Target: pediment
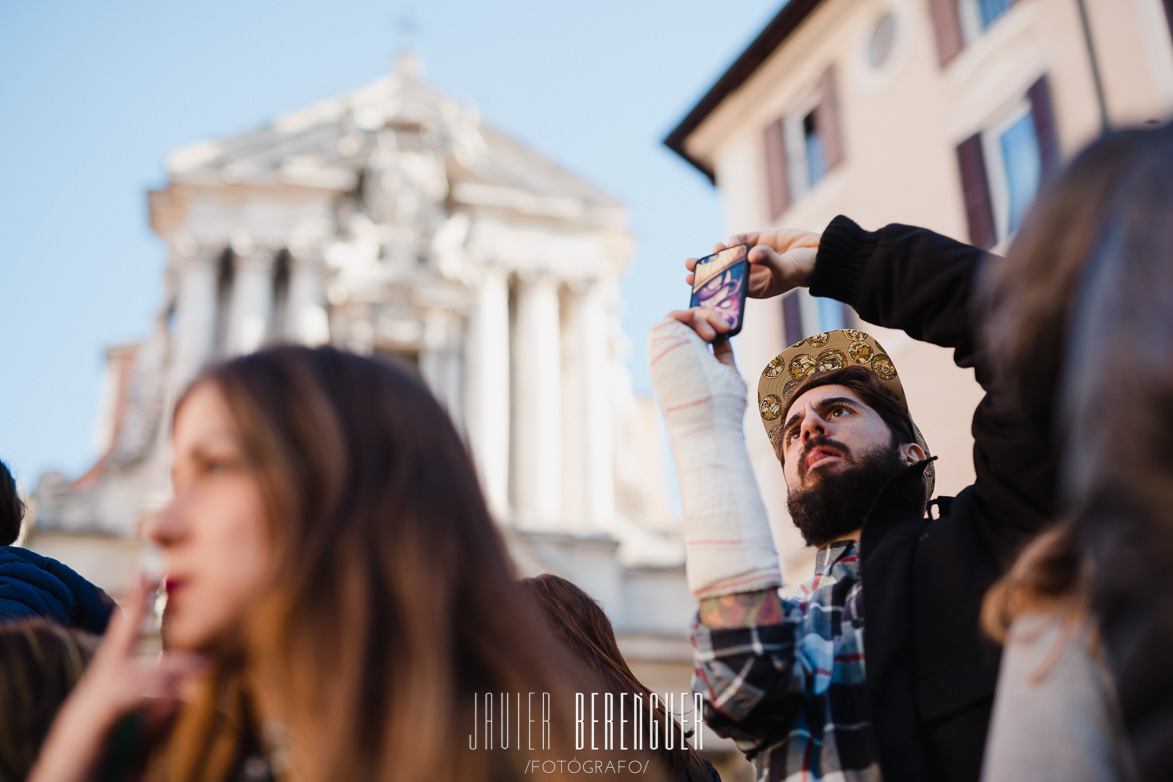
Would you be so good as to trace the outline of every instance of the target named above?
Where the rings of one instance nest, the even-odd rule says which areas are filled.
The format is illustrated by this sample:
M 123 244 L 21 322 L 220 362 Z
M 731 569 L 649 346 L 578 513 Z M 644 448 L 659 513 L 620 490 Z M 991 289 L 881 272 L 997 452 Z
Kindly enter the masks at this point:
M 167 160 L 172 182 L 206 186 L 302 187 L 347 192 L 354 190 L 375 160 L 383 165 L 396 156 L 427 155 L 441 160 L 449 188 L 457 200 L 539 212 L 621 210 L 620 203 L 534 150 L 483 120 L 478 111 L 437 91 L 418 78 L 413 68 L 401 65 L 397 71 L 352 92 L 282 116 L 254 131 L 225 139 L 195 144 L 174 152 Z

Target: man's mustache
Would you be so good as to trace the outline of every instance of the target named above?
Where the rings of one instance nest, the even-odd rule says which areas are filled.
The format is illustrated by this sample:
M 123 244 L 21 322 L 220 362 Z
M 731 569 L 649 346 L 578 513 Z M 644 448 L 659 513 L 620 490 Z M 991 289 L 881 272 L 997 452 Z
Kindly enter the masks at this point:
M 845 460 L 850 461 L 850 451 L 848 447 L 842 443 L 832 439 L 824 435 L 818 435 L 807 443 L 804 447 L 799 462 L 799 475 L 804 477 L 808 470 L 808 458 L 812 450 L 821 447 L 826 447 L 836 449 Z

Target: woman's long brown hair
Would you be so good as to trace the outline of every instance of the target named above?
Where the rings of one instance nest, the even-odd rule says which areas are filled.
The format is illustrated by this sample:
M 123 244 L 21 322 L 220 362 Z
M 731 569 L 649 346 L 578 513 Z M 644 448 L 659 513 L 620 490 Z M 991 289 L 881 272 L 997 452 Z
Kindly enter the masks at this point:
M 649 705 L 652 691 L 637 679 L 620 651 L 611 622 L 601 606 L 588 594 L 572 582 L 549 572 L 520 582 L 540 610 L 547 626 L 556 638 L 579 659 L 597 674 L 612 694 L 627 693 L 641 696 Z M 681 739 L 669 750 L 661 741 L 655 753 L 664 769 L 677 774 L 701 765 L 698 754 L 684 742 L 693 732 L 684 730 L 660 702 L 655 708 L 653 718 L 645 723 L 647 732 L 656 731 L 662 736 L 670 729 Z
M 1173 544 L 1166 530 L 1129 528 L 1092 522 L 1108 508 L 1119 517 L 1122 505 L 1140 506 L 1155 519 L 1167 514 L 1173 497 L 1169 479 L 1170 452 L 1168 341 L 1173 194 L 1173 125 L 1114 131 L 1088 146 L 1038 198 L 1005 258 L 992 261 L 980 288 L 988 314 L 985 337 L 1010 397 L 1020 402 L 1026 421 L 1050 439 L 1061 460 L 1059 498 L 1063 520 L 1028 546 L 1011 569 L 987 594 L 983 607 L 983 627 L 1001 641 L 1014 617 L 1029 610 L 1059 613 L 1069 631 L 1101 602 L 1096 581 L 1112 575 L 1096 568 L 1097 557 L 1128 533 L 1148 542 L 1150 551 L 1162 546 L 1166 561 L 1173 556 Z M 1110 307 L 1084 311 L 1105 286 L 1113 287 Z
M 505 546 L 486 508 L 471 461 L 447 414 L 417 378 L 389 365 L 329 348 L 278 347 L 209 368 L 191 387 L 211 383 L 225 398 L 263 493 L 278 568 L 268 596 L 250 612 L 239 664 L 224 658 L 197 707 L 183 717 L 170 753 L 173 779 L 219 779 L 237 759 L 249 701 L 240 697 L 241 688 L 267 694 L 288 730 L 294 779 L 316 782 L 331 780 L 477 780 L 522 778 L 529 758 L 573 757 L 570 685 L 558 671 L 560 652 L 516 584 Z M 543 755 L 468 749 L 475 693 L 552 692 L 554 748 Z

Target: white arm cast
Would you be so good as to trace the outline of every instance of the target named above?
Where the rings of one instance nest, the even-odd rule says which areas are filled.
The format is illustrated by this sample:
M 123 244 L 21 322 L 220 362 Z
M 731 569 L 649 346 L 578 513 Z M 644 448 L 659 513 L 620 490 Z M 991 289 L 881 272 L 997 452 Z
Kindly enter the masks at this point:
M 747 387 L 735 368 L 715 359 L 708 345 L 688 326 L 668 318 L 653 326 L 649 334 L 649 358 L 652 381 L 666 425 L 679 483 L 686 550 L 686 571 L 690 589 L 698 599 L 778 588 L 783 581 L 766 514 L 751 467 L 743 431 Z

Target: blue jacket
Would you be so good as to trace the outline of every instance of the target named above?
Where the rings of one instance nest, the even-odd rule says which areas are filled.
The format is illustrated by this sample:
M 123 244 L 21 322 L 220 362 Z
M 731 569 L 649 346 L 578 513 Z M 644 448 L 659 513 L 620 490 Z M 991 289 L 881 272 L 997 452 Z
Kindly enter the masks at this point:
M 0 622 L 9 622 L 38 617 L 42 617 L 66 626 L 73 626 L 98 634 L 104 633 L 115 603 L 107 594 L 64 564 L 19 547 L 0 547 Z

